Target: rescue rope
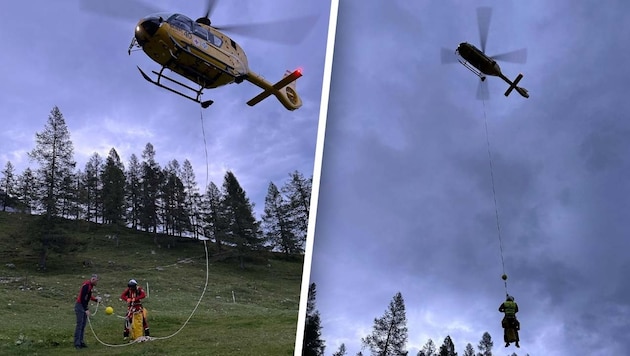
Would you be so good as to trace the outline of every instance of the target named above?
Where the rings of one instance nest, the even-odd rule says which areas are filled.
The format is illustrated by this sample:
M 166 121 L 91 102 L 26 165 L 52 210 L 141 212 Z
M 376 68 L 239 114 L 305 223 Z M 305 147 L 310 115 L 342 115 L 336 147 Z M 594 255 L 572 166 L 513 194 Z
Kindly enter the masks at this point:
M 505 270 L 505 266 L 503 248 L 499 218 L 498 207 L 497 203 L 495 186 L 494 179 L 492 158 L 488 130 L 487 117 L 485 105 L 485 99 L 482 99 L 484 116 L 484 120 L 486 137 L 488 153 L 490 169 L 492 188 L 495 210 L 496 223 L 498 235 L 499 244 L 503 275 L 504 279 L 504 285 L 506 296 L 508 295 L 507 284 L 507 276 Z
M 178 334 L 182 330 L 183 330 L 198 308 L 204 296 L 207 289 L 209 273 L 209 261 L 207 245 L 206 240 L 203 240 L 204 244 L 205 251 L 206 257 L 206 276 L 204 288 L 200 297 L 196 305 L 191 313 L 187 319 L 181 327 L 174 333 L 170 335 L 163 337 L 155 337 L 143 336 L 136 339 L 128 343 L 122 344 L 109 344 L 99 339 L 95 332 L 91 323 L 90 315 L 88 317 L 88 323 L 93 334 L 96 340 L 100 343 L 105 346 L 112 347 L 117 347 L 128 346 L 140 342 L 154 340 L 162 340 L 170 338 Z M 100 302 L 97 302 L 97 305 L 95 309 L 94 316 L 97 313 Z

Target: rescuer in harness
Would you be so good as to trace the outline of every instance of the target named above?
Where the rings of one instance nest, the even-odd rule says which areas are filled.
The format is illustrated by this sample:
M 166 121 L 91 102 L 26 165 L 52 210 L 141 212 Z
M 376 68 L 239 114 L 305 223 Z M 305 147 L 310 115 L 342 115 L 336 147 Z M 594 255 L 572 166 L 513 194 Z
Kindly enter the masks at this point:
M 515 346 L 520 349 L 518 332 L 520 329 L 520 323 L 516 317 L 516 313 L 519 312 L 517 303 L 514 300 L 513 296 L 508 295 L 505 302 L 501 304 L 498 310 L 504 313 L 504 317 L 502 321 L 502 326 L 504 329 L 504 340 L 506 344 L 505 347 L 509 346 L 511 342 L 515 342 Z

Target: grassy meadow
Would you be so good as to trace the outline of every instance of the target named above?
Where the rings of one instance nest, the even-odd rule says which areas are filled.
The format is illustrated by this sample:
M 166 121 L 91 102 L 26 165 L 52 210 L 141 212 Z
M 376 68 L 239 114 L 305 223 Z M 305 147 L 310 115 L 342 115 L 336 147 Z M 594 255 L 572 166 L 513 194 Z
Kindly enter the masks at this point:
M 36 221 L 32 216 L 0 212 L 0 314 L 2 322 L 0 329 L 0 355 L 64 355 L 79 353 L 96 355 L 293 355 L 296 331 L 303 258 L 287 259 L 278 254 L 264 253 L 247 258 L 245 269 L 239 268 L 239 262 L 228 253 L 218 254 L 214 245 L 208 241 L 209 264 L 207 288 L 194 314 L 190 316 L 201 298 L 206 280 L 206 256 L 203 242 L 194 240 L 163 236 L 158 237 L 129 230 L 114 232 L 100 225 L 84 222 L 68 222 L 63 229 L 72 239 L 72 246 L 63 253 L 50 253 L 46 272 L 38 271 L 38 242 L 29 236 Z M 123 319 L 126 307 L 118 298 L 132 277 L 149 293 L 144 303 L 153 340 L 129 345 L 122 339 Z M 92 316 L 85 332 L 88 348 L 76 351 L 73 346 L 73 335 L 76 321 L 73 307 L 80 286 L 94 272 L 101 276 L 94 293 L 103 297 L 101 304 L 91 303 Z M 114 315 L 105 315 L 105 306 L 114 307 Z M 118 240 L 107 236 L 118 235 Z

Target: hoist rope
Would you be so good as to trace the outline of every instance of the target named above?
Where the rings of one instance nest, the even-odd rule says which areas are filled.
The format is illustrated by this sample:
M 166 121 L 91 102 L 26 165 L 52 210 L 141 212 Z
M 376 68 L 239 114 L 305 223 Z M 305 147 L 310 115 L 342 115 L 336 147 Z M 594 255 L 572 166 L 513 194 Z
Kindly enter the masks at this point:
M 489 161 L 492 189 L 495 211 L 496 223 L 498 235 L 499 244 L 503 276 L 507 276 L 505 270 L 505 266 L 503 248 L 499 218 L 498 206 L 496 197 L 496 193 L 494 179 L 493 166 L 491 150 L 488 130 L 487 117 L 485 105 L 485 99 L 482 100 L 483 106 L 484 120 L 487 146 Z M 504 284 L 506 296 L 508 295 L 507 284 L 507 278 L 504 279 Z

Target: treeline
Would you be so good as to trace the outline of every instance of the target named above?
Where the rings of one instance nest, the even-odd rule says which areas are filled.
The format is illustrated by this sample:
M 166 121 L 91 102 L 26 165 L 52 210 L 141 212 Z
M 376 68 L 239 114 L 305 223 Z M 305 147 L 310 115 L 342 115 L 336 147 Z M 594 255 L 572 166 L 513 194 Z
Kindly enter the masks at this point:
M 406 348 L 408 337 L 407 323 L 404 300 L 399 291 L 393 298 L 383 316 L 374 319 L 374 323 L 372 333 L 361 339 L 362 345 L 362 350 L 356 353 L 356 356 L 363 356 L 363 350 L 367 349 L 372 356 L 408 356 L 409 352 Z M 302 356 L 324 356 L 325 342 L 322 338 L 321 329 L 321 318 L 319 312 L 316 308 L 316 283 L 310 283 L 307 302 L 307 307 Z M 455 344 L 448 334 L 439 348 L 432 339 L 428 339 L 416 356 L 457 356 L 458 354 L 455 350 Z M 471 343 L 466 344 L 462 356 L 492 356 L 493 341 L 491 336 L 488 332 L 484 332 L 477 346 L 477 354 Z M 341 344 L 337 350 L 331 355 L 340 356 L 348 355 L 345 344 Z M 515 352 L 509 356 L 518 356 Z
M 307 179 L 298 171 L 291 173 L 287 182 L 280 187 L 270 182 L 265 202 L 265 209 L 260 221 L 255 218 L 253 206 L 233 172 L 227 171 L 220 189 L 213 181 L 200 193 L 191 162 L 186 159 L 181 165 L 175 158 L 162 167 L 156 160 L 156 153 L 152 144 L 147 143 L 140 158 L 132 154 L 126 166 L 122 163 L 118 153 L 113 147 L 104 160 L 97 152 L 93 154 L 83 169 L 77 169 L 70 135 L 61 111 L 55 106 L 51 111 L 43 131 L 36 133 L 36 146 L 28 155 L 40 165 L 35 169 L 27 168 L 18 175 L 10 161 L 6 163 L 0 183 L 0 204 L 3 211 L 9 210 L 40 214 L 48 225 L 43 231 L 52 230 L 56 219 L 82 220 L 116 226 L 126 227 L 151 233 L 198 238 L 202 236 L 212 240 L 220 252 L 225 244 L 232 246 L 242 255 L 248 250 L 273 249 L 289 254 L 300 254 L 304 249 L 309 213 L 312 177 Z M 48 232 L 41 235 L 42 253 L 39 266 L 45 269 L 45 258 L 53 240 Z

